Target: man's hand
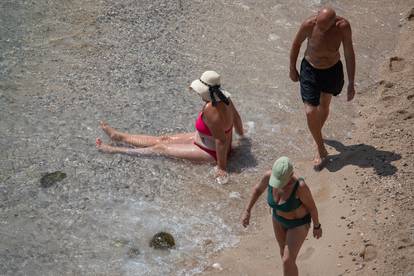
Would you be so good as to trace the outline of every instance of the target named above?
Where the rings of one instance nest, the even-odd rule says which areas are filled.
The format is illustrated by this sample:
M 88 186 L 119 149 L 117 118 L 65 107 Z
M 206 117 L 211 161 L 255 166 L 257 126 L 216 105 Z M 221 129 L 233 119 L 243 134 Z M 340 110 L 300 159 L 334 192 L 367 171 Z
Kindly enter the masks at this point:
M 250 216 L 250 212 L 246 210 L 243 213 L 241 220 L 242 225 L 245 227 L 247 227 L 249 224 Z
M 347 101 L 351 101 L 354 98 L 355 94 L 355 88 L 353 83 L 349 83 L 348 85 L 347 92 Z
M 296 68 L 297 67 L 291 67 L 290 70 L 290 74 L 289 72 L 290 79 L 294 82 L 298 82 L 299 80 L 299 74 Z

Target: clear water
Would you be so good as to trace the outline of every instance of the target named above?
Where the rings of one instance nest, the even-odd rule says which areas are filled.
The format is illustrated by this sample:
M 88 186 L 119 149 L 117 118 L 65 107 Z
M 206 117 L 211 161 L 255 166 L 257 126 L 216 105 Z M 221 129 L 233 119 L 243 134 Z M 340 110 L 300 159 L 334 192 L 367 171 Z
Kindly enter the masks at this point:
M 0 272 L 7 275 L 71 275 L 75 274 L 132 275 L 191 275 L 200 272 L 208 264 L 208 256 L 224 248 L 237 245 L 241 230 L 238 220 L 252 184 L 277 156 L 285 154 L 295 159 L 308 159 L 312 157 L 311 139 L 307 130 L 297 85 L 288 80 L 288 55 L 292 39 L 301 21 L 323 4 L 329 3 L 352 22 L 358 59 L 358 81 L 360 87 L 376 81 L 374 63 L 379 58 L 385 57 L 392 46 L 399 15 L 404 4 L 373 1 L 240 1 L 96 1 L 2 0 L 0 6 L 0 100 Z M 235 138 L 235 150 L 230 162 L 231 175 L 228 183 L 222 186 L 214 181 L 211 166 L 158 158 L 140 158 L 106 155 L 97 152 L 93 145 L 96 137 L 105 137 L 98 127 L 98 122 L 103 119 L 121 130 L 155 135 L 169 133 L 193 131 L 195 116 L 202 105 L 199 98 L 186 90 L 187 85 L 207 68 L 221 72 L 224 86 L 231 92 L 248 130 L 249 141 L 240 142 Z M 343 95 L 334 100 L 331 117 L 325 131 L 327 137 L 339 139 L 349 136 L 352 129 L 352 105 L 346 103 Z M 152 235 L 160 231 L 167 231 L 175 236 L 177 248 L 167 252 L 155 250 L 148 246 Z M 49 189 L 41 189 L 39 179 L 45 172 L 63 171 L 69 176 Z M 130 256 L 130 249 L 138 249 L 139 254 Z

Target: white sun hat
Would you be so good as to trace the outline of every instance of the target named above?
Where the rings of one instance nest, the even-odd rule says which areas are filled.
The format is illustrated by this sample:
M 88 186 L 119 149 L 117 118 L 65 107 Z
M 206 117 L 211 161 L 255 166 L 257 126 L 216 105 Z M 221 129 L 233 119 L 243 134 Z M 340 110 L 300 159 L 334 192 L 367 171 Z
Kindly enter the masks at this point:
M 213 71 L 206 71 L 201 75 L 200 79 L 195 80 L 191 83 L 190 87 L 196 92 L 197 92 L 204 101 L 208 101 L 208 102 L 212 101 L 210 94 L 210 87 L 220 86 L 221 84 L 220 80 L 220 76 L 217 72 Z M 231 96 L 232 95 L 228 92 L 220 88 L 220 90 L 226 98 L 230 98 Z M 219 97 L 216 95 L 214 95 L 215 101 L 220 101 Z

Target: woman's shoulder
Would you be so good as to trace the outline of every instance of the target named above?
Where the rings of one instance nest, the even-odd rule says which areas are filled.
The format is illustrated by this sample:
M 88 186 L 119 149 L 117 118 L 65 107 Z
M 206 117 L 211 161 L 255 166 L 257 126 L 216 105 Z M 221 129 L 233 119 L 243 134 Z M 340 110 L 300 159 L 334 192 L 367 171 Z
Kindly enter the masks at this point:
M 307 187 L 307 185 L 304 178 L 302 177 L 298 177 L 297 180 L 298 184 L 298 188 L 302 188 Z

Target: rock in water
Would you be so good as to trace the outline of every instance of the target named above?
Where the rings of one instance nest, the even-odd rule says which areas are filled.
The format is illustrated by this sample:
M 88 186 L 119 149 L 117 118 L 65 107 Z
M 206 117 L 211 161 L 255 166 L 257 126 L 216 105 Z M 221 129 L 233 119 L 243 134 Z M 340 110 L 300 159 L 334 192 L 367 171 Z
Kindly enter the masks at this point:
M 172 235 L 166 232 L 160 232 L 156 234 L 155 234 L 151 240 L 150 243 L 150 247 L 154 247 L 156 249 L 170 249 L 175 247 L 175 241 Z
M 133 247 L 129 249 L 127 255 L 128 253 L 128 257 L 133 258 L 137 257 L 140 253 L 140 250 L 137 248 Z
M 56 171 L 54 172 L 45 174 L 40 180 L 41 186 L 43 188 L 48 188 L 55 184 L 56 183 L 62 180 L 67 177 L 66 173 L 60 171 Z

